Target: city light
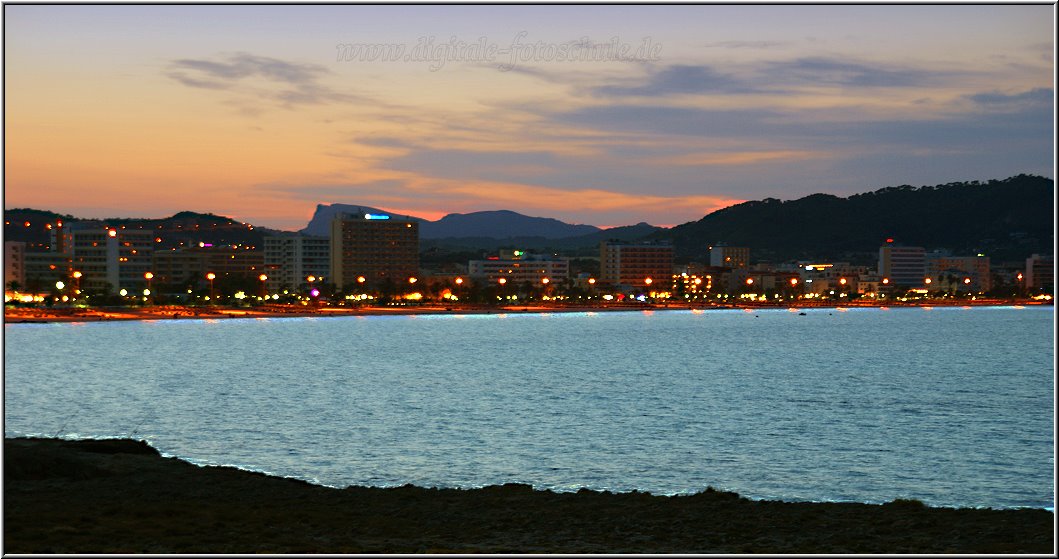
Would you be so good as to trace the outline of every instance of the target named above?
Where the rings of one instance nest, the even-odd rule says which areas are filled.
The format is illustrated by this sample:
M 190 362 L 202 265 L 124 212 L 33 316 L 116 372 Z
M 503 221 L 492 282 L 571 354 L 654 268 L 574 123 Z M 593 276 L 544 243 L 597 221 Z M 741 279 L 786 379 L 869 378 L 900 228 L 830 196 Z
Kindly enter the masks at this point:
M 154 275 L 152 272 L 146 272 L 144 275 L 144 276 L 146 280 L 150 280 L 153 279 Z
M 109 229 L 111 230 L 108 230 L 108 235 L 111 237 L 116 237 L 117 235 L 117 231 L 113 229 Z
M 461 277 L 457 277 L 454 282 L 458 285 L 462 285 L 464 281 Z
M 506 284 L 507 283 L 507 279 L 502 277 L 498 279 L 498 283 L 502 285 Z
M 644 282 L 646 285 L 650 285 L 653 283 L 653 279 L 649 277 L 645 279 Z
M 65 285 L 64 282 L 60 281 L 58 281 L 55 283 L 55 287 L 59 290 L 60 290 L 64 289 Z
M 419 280 L 415 277 L 410 277 L 408 280 L 409 283 L 412 284 L 416 283 Z
M 357 278 L 357 282 L 360 283 L 364 283 L 366 280 L 367 279 L 363 276 L 358 276 Z

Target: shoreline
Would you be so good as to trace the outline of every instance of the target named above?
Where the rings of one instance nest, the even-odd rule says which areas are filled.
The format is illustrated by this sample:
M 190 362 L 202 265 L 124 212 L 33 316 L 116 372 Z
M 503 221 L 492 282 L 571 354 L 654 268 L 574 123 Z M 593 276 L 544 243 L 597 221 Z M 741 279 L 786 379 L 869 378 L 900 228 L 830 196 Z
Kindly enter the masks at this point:
M 846 304 L 807 302 L 796 304 L 750 303 L 714 304 L 645 304 L 612 303 L 601 305 L 512 305 L 506 306 L 432 305 L 378 307 L 373 306 L 353 307 L 309 307 L 290 305 L 271 305 L 260 307 L 209 307 L 172 305 L 140 307 L 39 309 L 4 306 L 4 324 L 67 322 L 182 320 L 201 320 L 235 318 L 294 318 L 352 316 L 513 314 L 611 312 L 678 311 L 741 310 L 785 309 L 798 311 L 816 309 L 948 307 L 1052 306 L 1053 302 L 1028 299 L 980 299 L 972 301 L 936 300 L 886 303 L 872 302 L 851 302 Z
M 379 488 L 352 486 L 340 489 L 223 466 L 197 466 L 177 458 L 165 458 L 146 442 L 127 439 L 68 440 L 41 438 L 4 438 L 4 552 L 15 553 L 722 553 L 1054 553 L 1054 513 L 1044 509 L 984 509 L 928 507 L 915 500 L 897 500 L 884 504 L 753 501 L 730 492 L 709 489 L 693 495 L 657 496 L 642 492 L 610 493 L 583 489 L 575 493 L 557 493 L 517 483 L 475 489 L 433 489 L 410 486 Z

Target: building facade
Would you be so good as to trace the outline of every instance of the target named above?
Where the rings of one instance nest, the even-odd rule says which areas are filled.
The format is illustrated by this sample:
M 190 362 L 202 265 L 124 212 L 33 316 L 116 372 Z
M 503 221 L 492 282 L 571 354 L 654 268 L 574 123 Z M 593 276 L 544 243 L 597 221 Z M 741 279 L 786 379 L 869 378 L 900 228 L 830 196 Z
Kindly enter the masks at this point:
M 984 292 L 992 289 L 991 267 L 989 257 L 983 256 L 953 256 L 941 253 L 931 253 L 926 256 L 926 276 L 948 289 L 955 291 L 965 291 Z
M 710 247 L 710 265 L 714 267 L 722 267 L 736 269 L 745 269 L 749 268 L 749 257 L 750 249 L 747 247 L 734 247 L 721 244 Z
M 1041 291 L 1047 293 L 1053 293 L 1054 289 L 1054 257 L 1034 253 L 1031 257 L 1026 259 L 1026 268 L 1025 275 L 1026 289 L 1034 291 Z
M 538 283 L 547 278 L 549 282 L 564 280 L 569 277 L 569 261 L 565 259 L 554 259 L 535 256 L 525 257 L 521 253 L 517 257 L 507 258 L 492 258 L 484 260 L 473 260 L 468 262 L 468 274 L 471 278 L 484 280 L 492 282 L 504 277 L 508 281 L 516 284 L 525 282 Z
M 276 291 L 283 289 L 302 289 L 309 283 L 307 279 L 312 276 L 315 282 L 328 282 L 332 280 L 330 271 L 331 267 L 330 239 L 326 237 L 299 236 L 269 236 L 264 238 L 264 267 L 268 278 L 267 283 L 269 290 Z
M 673 263 L 674 255 L 673 246 L 666 244 L 629 244 L 603 241 L 600 250 L 600 278 L 603 282 L 615 285 L 640 286 L 648 285 L 648 281 L 662 280 L 666 286 L 670 281 L 674 271 Z
M 26 285 L 25 255 L 26 243 L 13 241 L 5 241 L 3 262 L 4 272 L 4 286 L 6 290 L 13 284 L 19 287 L 19 289 L 24 289 Z
M 146 283 L 145 274 L 151 270 L 154 238 L 150 231 L 134 230 L 106 227 L 106 228 L 74 230 L 72 264 L 74 270 L 81 272 L 81 288 L 88 290 L 101 290 L 110 289 L 115 292 L 123 288 L 136 288 Z
M 332 219 L 330 241 L 330 269 L 331 281 L 341 290 L 348 286 L 364 284 L 368 287 L 379 287 L 391 281 L 398 286 L 419 274 L 419 224 L 414 219 L 388 215 L 364 214 L 341 214 Z M 364 278 L 363 283 L 357 280 Z
M 926 274 L 925 248 L 921 247 L 915 247 L 897 246 L 889 243 L 879 248 L 879 260 L 878 269 L 879 275 L 888 280 L 890 285 L 905 287 L 923 287 Z

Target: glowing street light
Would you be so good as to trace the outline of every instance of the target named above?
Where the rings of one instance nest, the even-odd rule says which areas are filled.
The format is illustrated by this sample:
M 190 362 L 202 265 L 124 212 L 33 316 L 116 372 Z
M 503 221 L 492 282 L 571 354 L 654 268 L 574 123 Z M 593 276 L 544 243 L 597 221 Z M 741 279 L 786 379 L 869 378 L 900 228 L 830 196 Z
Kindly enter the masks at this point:
M 963 284 L 969 284 L 971 283 L 971 279 L 969 278 L 964 278 Z
M 542 282 L 542 284 L 547 285 L 549 282 L 550 284 L 550 279 L 546 277 L 541 280 Z
M 928 277 L 924 279 L 924 283 L 927 285 L 928 285 L 932 283 L 932 279 Z
M 749 287 L 749 285 L 753 285 L 754 281 L 753 278 L 748 278 L 746 279 L 746 283 Z
M 791 278 L 790 281 L 791 286 L 796 286 L 798 283 L 798 279 L 796 278 Z
M 361 284 L 365 283 L 366 279 L 364 276 L 358 276 L 356 281 Z
M 65 283 L 61 281 L 57 281 L 55 284 L 55 287 L 59 290 L 61 291 L 65 287 Z
M 215 300 L 214 291 L 214 281 L 216 277 L 216 273 L 210 272 L 206 274 L 206 276 L 210 283 L 210 298 L 211 304 Z
M 594 278 L 590 278 L 589 277 L 588 282 L 591 285 L 595 285 L 596 281 L 596 279 Z
M 503 285 L 507 283 L 507 279 L 503 277 L 502 277 L 498 279 L 498 283 L 501 285 Z
M 78 271 L 73 271 L 72 276 L 75 281 L 75 293 L 80 293 L 80 279 L 82 276 L 82 272 Z
M 418 280 L 418 278 L 414 277 L 409 277 L 408 280 L 409 283 L 412 284 L 416 283 Z
M 645 277 L 644 283 L 649 286 L 650 285 L 653 283 L 653 279 L 649 277 L 647 277 L 646 279 Z
M 269 277 L 265 274 L 261 274 L 258 278 L 261 282 L 261 287 L 262 297 L 267 297 L 266 286 L 266 282 Z
M 464 282 L 465 281 L 461 278 L 463 277 L 458 277 L 455 279 L 455 283 L 458 285 L 462 285 Z

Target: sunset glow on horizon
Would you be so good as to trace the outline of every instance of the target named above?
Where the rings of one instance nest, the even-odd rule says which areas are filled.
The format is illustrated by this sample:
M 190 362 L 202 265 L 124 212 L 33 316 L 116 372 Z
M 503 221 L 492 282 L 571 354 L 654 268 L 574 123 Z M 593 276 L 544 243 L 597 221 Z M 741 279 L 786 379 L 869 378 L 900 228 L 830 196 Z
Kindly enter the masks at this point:
M 996 179 L 1024 173 L 1054 177 L 1053 5 L 829 6 L 560 6 L 6 5 L 5 207 L 46 209 L 82 217 L 163 217 L 185 210 L 216 213 L 270 228 L 294 230 L 305 227 L 318 204 L 357 204 L 433 220 L 452 213 L 504 209 L 592 225 L 680 224 L 741 201 L 770 197 L 788 200 L 819 192 L 843 196 L 890 186 Z M 627 47 L 626 59 L 588 59 L 608 52 Z M 563 52 L 581 53 L 583 59 L 559 60 Z

